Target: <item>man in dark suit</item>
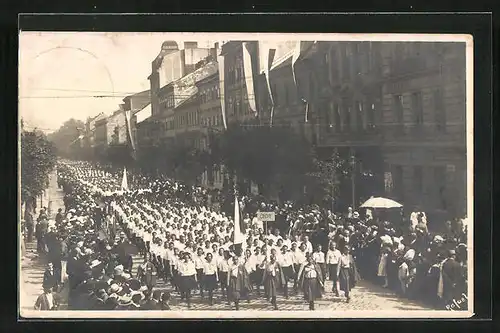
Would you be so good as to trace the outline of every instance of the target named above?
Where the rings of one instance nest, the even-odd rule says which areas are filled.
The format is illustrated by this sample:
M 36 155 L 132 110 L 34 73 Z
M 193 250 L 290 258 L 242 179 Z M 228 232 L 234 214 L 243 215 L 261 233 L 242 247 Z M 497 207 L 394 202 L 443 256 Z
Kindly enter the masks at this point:
M 52 293 L 52 291 L 50 288 L 46 288 L 43 293 L 38 297 L 36 302 L 34 306 L 35 310 L 45 311 L 52 310 L 56 310 L 58 306 L 58 303 L 56 299 Z
M 448 259 L 444 263 L 442 268 L 443 280 L 443 300 L 448 303 L 461 294 L 457 287 L 460 283 L 460 279 L 462 279 L 462 271 L 461 266 L 456 260 L 456 255 L 455 250 L 448 250 Z
M 59 284 L 59 280 L 57 278 L 53 267 L 53 263 L 49 262 L 46 270 L 44 273 L 43 280 L 43 284 L 42 284 L 44 289 L 49 289 L 55 292 L 57 292 Z
M 152 295 L 152 296 L 149 300 L 145 302 L 141 308 L 141 310 L 157 311 L 162 310 L 162 307 L 160 302 L 162 294 L 160 290 L 155 290 Z
M 61 282 L 62 260 L 62 244 L 60 239 L 58 235 L 55 231 L 55 227 L 51 226 L 48 230 L 47 234 L 45 236 L 45 242 L 47 246 L 48 252 L 48 259 L 53 265 L 54 272 L 56 277 L 59 282 Z
M 55 218 L 56 225 L 60 226 L 64 218 L 62 212 L 62 208 L 59 208 Z

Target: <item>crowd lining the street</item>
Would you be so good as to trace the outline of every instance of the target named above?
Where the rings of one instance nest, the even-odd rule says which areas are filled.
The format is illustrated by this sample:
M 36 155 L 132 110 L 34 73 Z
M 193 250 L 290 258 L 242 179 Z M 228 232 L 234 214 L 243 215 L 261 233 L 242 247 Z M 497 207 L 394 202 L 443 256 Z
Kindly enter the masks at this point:
M 234 223 L 232 214 L 221 212 L 220 205 L 213 205 L 222 195 L 209 195 L 205 189 L 187 186 L 162 176 L 154 177 L 136 174 L 128 178 L 130 191 L 122 191 L 122 174 L 105 171 L 103 167 L 85 162 L 62 161 L 58 166 L 58 184 L 64 191 L 64 210 L 60 209 L 52 221 L 44 209 L 36 219 L 35 235 L 39 252 L 47 255 L 49 263 L 43 282 L 44 292 L 34 306 L 41 310 L 57 309 L 62 300 L 58 299 L 64 286 L 68 289 L 67 307 L 71 310 L 169 310 L 171 298 L 178 297 L 190 308 L 193 297 L 200 297 L 209 305 L 215 304 L 214 291 L 221 290 L 224 302 L 239 310 L 241 300 L 250 303 L 253 299 L 264 297 L 278 310 L 277 295 L 282 294 L 285 298 L 301 292 L 311 311 L 315 309 L 315 301 L 331 291 L 338 300 L 351 301 L 350 292 L 361 278 L 377 282 L 404 297 L 425 302 L 441 309 L 467 291 L 467 226 L 460 220 L 446 222 L 445 231 L 438 234 L 429 231 L 425 213 L 413 212 L 407 225 L 386 220 L 379 212 L 367 210 L 362 216 L 351 208 L 344 214 L 336 214 L 316 206 L 298 207 L 289 201 L 282 205 L 266 203 L 262 197 L 240 196 L 244 238 L 242 245 L 233 243 Z M 257 211 L 275 211 L 278 222 L 268 226 L 257 218 Z M 143 263 L 134 270 L 132 256 L 138 253 L 144 257 Z M 164 281 L 171 292 L 157 288 L 159 278 Z M 331 290 L 325 288 L 327 280 L 331 281 Z

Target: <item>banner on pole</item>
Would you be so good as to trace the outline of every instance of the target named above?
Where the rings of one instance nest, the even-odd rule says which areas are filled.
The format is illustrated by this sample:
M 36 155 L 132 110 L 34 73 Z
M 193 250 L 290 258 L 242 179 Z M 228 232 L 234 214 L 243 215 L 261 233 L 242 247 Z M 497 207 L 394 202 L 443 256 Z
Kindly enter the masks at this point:
M 220 86 L 219 89 L 221 108 L 223 124 L 225 129 L 227 129 L 227 123 L 225 105 L 225 91 L 224 86 L 225 88 L 224 73 L 225 73 L 224 56 L 220 54 L 217 58 L 219 68 L 218 73 L 219 71 L 219 82 Z
M 247 98 L 250 109 L 257 115 L 257 111 L 255 97 L 254 89 L 253 72 L 251 57 L 250 50 L 250 46 L 247 42 L 243 42 L 243 59 L 244 63 L 243 63 L 245 79 L 247 94 Z
M 274 222 L 275 220 L 275 212 L 257 212 L 257 219 L 258 219 L 264 222 Z

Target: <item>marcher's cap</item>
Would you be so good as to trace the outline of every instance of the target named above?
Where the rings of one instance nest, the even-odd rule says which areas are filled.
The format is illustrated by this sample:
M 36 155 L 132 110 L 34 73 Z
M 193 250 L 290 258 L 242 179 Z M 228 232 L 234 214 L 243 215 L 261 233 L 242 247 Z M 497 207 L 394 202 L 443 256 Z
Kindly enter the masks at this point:
M 123 269 L 124 269 L 122 265 L 119 265 L 115 267 L 114 270 L 114 274 L 117 275 L 121 275 L 123 273 Z
M 131 303 L 132 299 L 132 297 L 128 295 L 124 295 L 120 297 L 119 300 L 120 305 L 127 305 Z
M 96 259 L 97 260 L 93 260 L 90 264 L 90 268 L 93 268 L 99 266 L 102 262 Z
M 442 236 L 438 235 L 437 234 L 434 238 L 434 241 L 437 242 L 443 242 L 444 240 L 444 238 Z
M 456 251 L 452 249 L 448 251 L 448 255 L 451 256 L 455 255 L 456 253 Z
M 403 259 L 407 260 L 411 260 L 410 261 L 414 259 L 415 255 L 415 250 L 411 249 L 407 251 L 403 258 Z

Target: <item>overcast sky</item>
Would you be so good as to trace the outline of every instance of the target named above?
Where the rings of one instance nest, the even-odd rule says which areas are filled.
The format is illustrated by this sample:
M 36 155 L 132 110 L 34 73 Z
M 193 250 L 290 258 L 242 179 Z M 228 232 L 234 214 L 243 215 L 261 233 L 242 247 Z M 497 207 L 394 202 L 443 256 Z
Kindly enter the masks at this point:
M 183 49 L 183 40 L 198 41 L 199 47 L 213 46 L 213 42 L 198 39 L 192 35 L 187 37 L 179 34 L 157 33 L 114 33 L 80 32 L 57 33 L 51 32 L 21 32 L 20 37 L 19 74 L 19 105 L 20 115 L 25 121 L 25 125 L 42 129 L 57 129 L 62 123 L 70 118 L 84 120 L 101 112 L 109 114 L 117 109 L 125 95 L 149 89 L 148 77 L 151 70 L 151 61 L 158 55 L 162 43 L 167 40 L 175 40 Z M 74 97 L 91 95 L 116 95 L 117 97 L 108 98 Z M 49 98 L 34 98 L 44 96 Z

